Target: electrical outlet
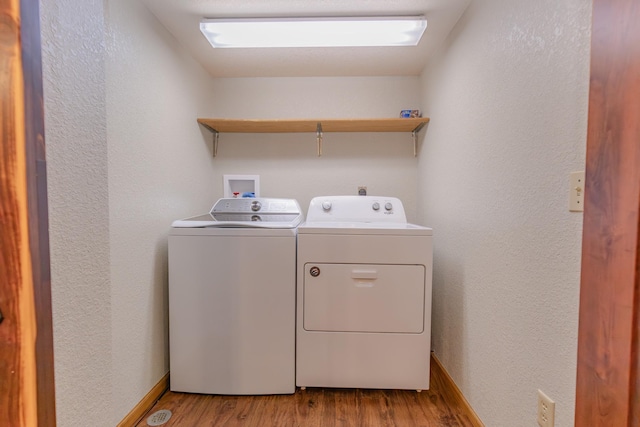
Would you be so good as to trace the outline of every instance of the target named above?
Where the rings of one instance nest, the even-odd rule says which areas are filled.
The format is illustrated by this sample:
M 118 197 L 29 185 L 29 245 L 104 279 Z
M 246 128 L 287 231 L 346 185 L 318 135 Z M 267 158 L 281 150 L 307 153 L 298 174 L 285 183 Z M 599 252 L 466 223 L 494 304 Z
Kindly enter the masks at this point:
M 554 427 L 555 409 L 555 402 L 553 401 L 545 394 L 540 390 L 538 390 L 538 399 L 537 420 L 539 427 Z
M 365 186 L 358 186 L 358 195 L 362 196 L 366 196 L 367 194 L 367 187 Z
M 570 203 L 569 210 L 573 212 L 579 212 L 584 211 L 584 204 L 585 182 L 585 171 L 580 171 L 578 172 L 572 172 L 570 175 Z

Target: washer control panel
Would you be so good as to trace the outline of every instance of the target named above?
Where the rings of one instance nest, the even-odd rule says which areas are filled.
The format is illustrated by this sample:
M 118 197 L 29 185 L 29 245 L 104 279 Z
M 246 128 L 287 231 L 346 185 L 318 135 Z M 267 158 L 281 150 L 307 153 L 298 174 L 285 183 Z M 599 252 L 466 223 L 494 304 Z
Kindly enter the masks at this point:
M 296 201 L 292 199 L 258 198 L 223 198 L 218 200 L 212 208 L 210 213 L 254 213 L 259 212 L 262 214 L 270 213 L 285 214 L 297 214 L 301 213 L 298 205 Z
M 340 222 L 381 222 L 406 223 L 406 217 L 402 202 L 398 199 L 393 197 L 361 196 L 322 196 L 313 198 L 310 204 L 307 216 L 307 222 L 321 222 L 325 221 Z

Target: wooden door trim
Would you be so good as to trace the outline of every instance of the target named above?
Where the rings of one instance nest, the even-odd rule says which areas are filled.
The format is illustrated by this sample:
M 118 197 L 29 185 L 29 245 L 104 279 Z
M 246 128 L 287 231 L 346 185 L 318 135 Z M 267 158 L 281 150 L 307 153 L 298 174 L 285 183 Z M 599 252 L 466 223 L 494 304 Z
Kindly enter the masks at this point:
M 36 374 L 38 419 L 40 426 L 56 426 L 52 316 L 50 262 L 48 222 L 47 178 L 44 130 L 44 114 L 39 5 L 39 0 L 20 0 L 21 38 L 22 43 L 21 48 L 25 89 L 25 126 L 26 148 L 27 186 L 29 221 L 29 242 L 31 251 L 37 336 L 35 344 L 36 350 Z
M 0 195 L 2 232 L 0 236 L 0 264 L 3 276 L 0 286 L 0 306 L 4 319 L 0 326 L 0 418 L 10 425 L 41 426 L 56 426 L 53 369 L 53 340 L 52 336 L 46 180 L 46 165 L 44 152 L 42 78 L 39 20 L 39 4 L 37 0 L 0 0 L 0 89 L 2 93 L 0 108 L 0 129 L 2 136 L 0 151 Z
M 591 55 L 591 72 L 586 170 L 586 182 L 582 258 L 576 395 L 576 426 L 639 426 L 640 388 L 638 377 L 639 306 L 640 178 L 640 55 L 640 5 L 637 0 L 594 0 Z

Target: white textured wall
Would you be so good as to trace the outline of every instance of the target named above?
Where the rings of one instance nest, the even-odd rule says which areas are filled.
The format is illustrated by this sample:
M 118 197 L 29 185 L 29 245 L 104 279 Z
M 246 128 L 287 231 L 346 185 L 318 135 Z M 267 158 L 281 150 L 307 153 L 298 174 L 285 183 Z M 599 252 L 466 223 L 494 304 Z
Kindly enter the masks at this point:
M 166 274 L 166 237 L 172 219 L 208 208 L 214 196 L 211 186 L 213 162 L 195 118 L 211 110 L 210 78 L 137 1 L 97 1 L 55 0 L 41 3 L 49 196 L 56 383 L 58 426 L 114 426 L 132 409 L 168 370 Z
M 105 88 L 105 51 L 103 1 L 69 0 L 41 1 L 45 132 L 47 148 L 53 323 L 57 418 L 60 427 L 84 425 L 90 418 L 93 425 L 114 425 L 94 419 L 94 415 L 111 416 L 111 331 L 109 219 L 107 169 L 107 142 Z
M 590 1 L 539 1 L 475 0 L 424 78 L 332 78 L 210 79 L 137 1 L 54 0 L 41 3 L 49 193 L 58 426 L 93 425 L 115 425 L 167 371 L 165 238 L 171 220 L 205 210 L 222 192 L 222 174 L 261 174 L 263 196 L 296 197 L 304 208 L 313 195 L 355 193 L 357 185 L 368 185 L 370 194 L 394 195 L 404 199 L 410 219 L 435 227 L 434 342 L 436 352 L 487 426 L 535 426 L 536 388 L 541 388 L 557 401 L 557 425 L 572 425 L 574 395 L 581 215 L 567 211 L 568 172 L 584 168 L 588 67 Z M 423 109 L 433 120 L 424 132 L 419 161 L 413 158 L 410 134 L 325 134 L 324 157 L 315 157 L 315 134 L 221 135 L 218 158 L 210 158 L 210 134 L 193 123 L 198 116 L 249 118 L 318 117 L 392 117 L 407 107 Z
M 403 200 L 410 221 L 416 220 L 417 198 L 417 159 L 413 157 L 411 133 L 323 133 L 323 157 L 317 157 L 315 132 L 295 134 L 220 134 L 219 150 L 215 162 L 214 187 L 218 196 L 223 196 L 223 174 L 259 174 L 261 181 L 261 195 L 267 197 L 289 197 L 297 199 L 306 212 L 311 197 L 323 195 L 356 194 L 358 185 L 367 185 L 368 194 L 396 196 Z M 213 117 L 241 118 L 344 118 L 397 117 L 401 109 L 420 108 L 420 80 L 416 77 L 303 77 L 299 78 L 235 78 L 215 79 L 213 94 L 215 105 L 211 113 Z
M 423 75 L 424 110 L 432 119 L 425 137 L 419 163 L 420 214 L 423 222 L 435 228 L 433 336 L 435 352 L 487 426 L 536 426 L 536 390 L 540 388 L 556 401 L 556 426 L 573 426 L 582 214 L 568 212 L 569 172 L 584 169 L 589 73 L 590 0 L 554 1 L 475 0 L 457 25 L 444 48 Z
M 209 148 L 201 143 L 202 135 L 195 118 L 211 110 L 211 79 L 138 1 L 111 0 L 107 2 L 107 76 L 106 83 L 108 150 L 111 281 L 111 305 L 113 373 L 113 421 L 118 422 L 134 407 L 168 370 L 168 345 L 166 237 L 172 220 L 208 209 L 213 197 L 211 186 L 213 164 Z

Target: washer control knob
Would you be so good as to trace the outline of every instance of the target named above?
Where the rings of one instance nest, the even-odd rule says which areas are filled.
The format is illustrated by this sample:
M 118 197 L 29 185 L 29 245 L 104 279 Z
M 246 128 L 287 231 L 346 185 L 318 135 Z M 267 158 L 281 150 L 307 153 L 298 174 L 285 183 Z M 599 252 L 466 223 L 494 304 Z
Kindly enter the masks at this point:
M 324 211 L 329 211 L 332 207 L 332 203 L 329 201 L 323 201 L 322 203 L 322 207 Z
M 251 204 L 251 210 L 255 212 L 260 210 L 262 206 L 260 202 L 258 201 L 252 201 Z
M 391 211 L 393 207 L 391 203 L 387 202 L 385 205 L 385 210 L 390 211 Z
M 372 208 L 374 211 L 378 211 L 380 208 L 380 206 L 378 202 L 374 202 L 372 206 Z

